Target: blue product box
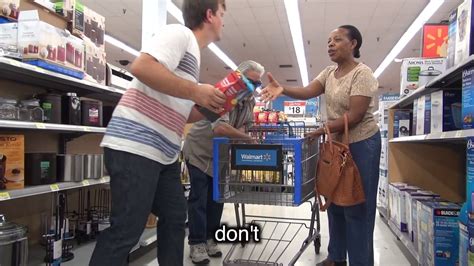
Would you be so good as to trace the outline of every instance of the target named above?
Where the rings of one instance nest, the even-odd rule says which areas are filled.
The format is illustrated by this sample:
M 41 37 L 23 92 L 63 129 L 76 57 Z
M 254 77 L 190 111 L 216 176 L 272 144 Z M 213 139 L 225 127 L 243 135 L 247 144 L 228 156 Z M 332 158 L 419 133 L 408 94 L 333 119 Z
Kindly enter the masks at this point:
M 401 137 L 410 136 L 411 134 L 411 110 L 396 110 L 394 113 L 394 121 L 393 136 L 394 138 Z
M 462 120 L 464 129 L 469 129 L 474 128 L 474 79 L 473 81 L 474 75 L 474 67 L 463 70 L 462 75 Z
M 466 204 L 466 208 L 465 212 L 470 213 L 474 213 L 474 137 L 469 137 L 471 138 L 467 138 L 466 153 Z
M 461 111 L 462 94 L 461 90 L 453 89 L 445 89 L 447 90 L 438 91 L 431 93 L 431 133 L 438 133 L 455 130 L 458 130 L 462 128 Z
M 421 212 L 418 213 L 420 221 L 419 232 L 419 244 L 421 241 L 421 250 L 419 245 L 418 255 L 420 259 L 421 265 L 448 266 L 457 265 L 459 257 L 459 222 L 460 206 L 456 204 L 448 202 L 444 202 L 426 201 L 421 204 Z
M 424 120 L 424 134 L 430 134 L 431 130 L 431 95 L 426 95 L 425 98 L 425 106 L 424 115 L 425 113 Z

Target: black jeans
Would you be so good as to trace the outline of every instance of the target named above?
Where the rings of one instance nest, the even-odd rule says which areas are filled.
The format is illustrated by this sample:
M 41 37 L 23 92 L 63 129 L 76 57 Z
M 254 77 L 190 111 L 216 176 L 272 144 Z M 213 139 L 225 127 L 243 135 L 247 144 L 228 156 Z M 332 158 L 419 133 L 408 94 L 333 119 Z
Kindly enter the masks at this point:
M 188 243 L 191 245 L 206 243 L 208 239 L 212 239 L 216 230 L 220 227 L 220 222 L 223 210 L 223 203 L 220 203 L 213 201 L 213 178 L 202 171 L 198 168 L 188 163 L 187 164 L 188 170 L 190 175 L 191 189 L 188 201 L 188 220 L 189 232 Z
M 112 198 L 111 227 L 104 231 L 99 237 L 89 265 L 100 266 L 115 266 L 126 265 L 129 252 L 138 241 L 145 227 L 148 215 L 151 212 L 159 218 L 157 229 L 158 263 L 166 266 L 183 265 L 183 254 L 185 233 L 186 203 L 180 179 L 180 168 L 177 162 L 170 165 L 164 165 L 137 155 L 105 148 L 105 163 L 111 178 L 110 183 Z

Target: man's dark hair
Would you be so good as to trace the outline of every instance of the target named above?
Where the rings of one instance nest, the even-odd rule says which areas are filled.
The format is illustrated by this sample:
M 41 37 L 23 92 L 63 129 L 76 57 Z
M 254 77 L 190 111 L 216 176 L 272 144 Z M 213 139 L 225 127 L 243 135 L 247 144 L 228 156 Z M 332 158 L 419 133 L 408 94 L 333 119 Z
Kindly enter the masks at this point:
M 206 20 L 206 15 L 208 9 L 212 10 L 213 14 L 216 14 L 220 4 L 222 4 L 225 10 L 225 0 L 184 0 L 182 8 L 183 16 L 185 22 L 185 26 L 193 30 L 201 27 Z
M 353 54 L 355 58 L 360 58 L 360 49 L 362 45 L 362 36 L 360 32 L 355 26 L 351 25 L 344 25 L 339 27 L 340 28 L 346 29 L 348 32 L 348 36 L 351 41 L 355 39 L 357 42 L 356 46 L 354 49 Z

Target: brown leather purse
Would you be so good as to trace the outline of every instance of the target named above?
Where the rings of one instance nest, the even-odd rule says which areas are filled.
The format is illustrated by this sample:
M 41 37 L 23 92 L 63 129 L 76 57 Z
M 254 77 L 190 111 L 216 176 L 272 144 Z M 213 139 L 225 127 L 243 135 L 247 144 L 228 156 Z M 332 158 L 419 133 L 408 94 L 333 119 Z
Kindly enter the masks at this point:
M 344 129 L 343 142 L 333 141 L 329 128 L 325 124 L 325 132 L 327 136 L 327 142 L 323 135 L 323 142 L 320 146 L 320 150 L 315 187 L 315 194 L 319 202 L 321 211 L 328 209 L 331 203 L 341 206 L 353 206 L 365 202 L 365 197 L 361 177 L 358 169 L 353 159 L 349 149 L 348 122 L 347 113 L 344 117 L 345 128 Z M 321 199 L 321 194 L 326 200 L 324 204 Z

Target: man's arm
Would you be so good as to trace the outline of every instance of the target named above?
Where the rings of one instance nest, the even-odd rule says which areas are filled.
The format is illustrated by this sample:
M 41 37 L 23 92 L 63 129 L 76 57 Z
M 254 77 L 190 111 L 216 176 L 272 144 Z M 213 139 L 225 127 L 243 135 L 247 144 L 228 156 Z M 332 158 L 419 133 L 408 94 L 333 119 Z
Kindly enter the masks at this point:
M 215 136 L 221 137 L 225 137 L 239 139 L 252 140 L 251 136 L 245 133 L 240 130 L 233 127 L 227 123 L 223 122 L 220 122 L 213 130 Z
M 133 63 L 131 67 L 131 73 L 139 80 L 149 87 L 165 94 L 179 98 L 191 100 L 197 104 L 206 108 L 212 111 L 218 112 L 225 102 L 225 95 L 213 86 L 208 84 L 203 84 L 199 85 L 179 77 L 175 75 L 153 57 L 143 52 Z

